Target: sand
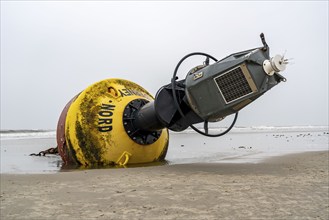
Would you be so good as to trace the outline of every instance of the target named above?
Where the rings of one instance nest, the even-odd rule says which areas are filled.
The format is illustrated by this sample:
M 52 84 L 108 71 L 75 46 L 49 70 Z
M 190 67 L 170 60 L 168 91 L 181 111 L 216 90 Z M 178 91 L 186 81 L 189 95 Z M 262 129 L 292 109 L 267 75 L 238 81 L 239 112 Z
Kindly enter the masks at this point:
M 221 163 L 181 164 L 142 168 L 85 170 L 62 172 L 51 174 L 1 174 L 1 220 L 10 219 L 325 219 L 329 219 L 329 200 L 328 151 L 312 152 L 275 157 L 259 163 L 251 163 L 229 164 Z

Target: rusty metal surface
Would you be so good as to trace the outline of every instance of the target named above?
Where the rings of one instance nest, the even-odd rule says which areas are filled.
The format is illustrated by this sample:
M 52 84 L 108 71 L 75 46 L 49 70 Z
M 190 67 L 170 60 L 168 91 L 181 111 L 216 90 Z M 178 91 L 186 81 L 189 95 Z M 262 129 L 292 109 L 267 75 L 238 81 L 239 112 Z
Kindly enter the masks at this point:
M 60 155 L 64 163 L 64 165 L 75 163 L 77 162 L 75 161 L 73 161 L 72 157 L 69 156 L 69 152 L 67 148 L 66 142 L 65 131 L 65 124 L 67 113 L 70 107 L 73 102 L 78 96 L 80 94 L 78 94 L 69 101 L 66 105 L 62 111 L 58 121 L 57 128 L 56 136 L 57 142 L 58 152 Z

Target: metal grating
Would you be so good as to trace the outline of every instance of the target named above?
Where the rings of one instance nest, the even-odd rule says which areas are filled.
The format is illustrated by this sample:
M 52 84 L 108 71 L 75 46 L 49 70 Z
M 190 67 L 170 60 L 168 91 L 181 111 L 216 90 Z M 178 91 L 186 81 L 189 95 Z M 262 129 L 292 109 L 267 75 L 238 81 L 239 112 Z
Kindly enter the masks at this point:
M 253 92 L 253 91 L 248 82 L 240 66 L 238 67 L 233 69 L 227 72 L 216 78 L 215 77 L 215 81 L 227 104 L 249 94 Z

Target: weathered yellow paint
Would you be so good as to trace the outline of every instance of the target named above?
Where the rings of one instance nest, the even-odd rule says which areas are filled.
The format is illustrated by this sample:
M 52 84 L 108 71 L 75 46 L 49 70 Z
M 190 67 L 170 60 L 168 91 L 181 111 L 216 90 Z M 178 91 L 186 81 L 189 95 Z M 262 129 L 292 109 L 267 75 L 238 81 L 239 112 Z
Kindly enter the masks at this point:
M 147 91 L 138 85 L 132 82 L 120 79 L 108 79 L 93 84 L 83 91 L 71 105 L 68 111 L 65 124 L 65 134 L 67 147 L 75 154 L 75 159 L 79 163 L 86 166 L 101 165 L 117 164 L 117 160 L 120 164 L 125 151 L 130 153 L 127 164 L 145 163 L 162 160 L 166 153 L 168 145 L 168 132 L 166 128 L 162 130 L 160 138 L 152 144 L 146 145 L 141 145 L 134 142 L 126 133 L 123 126 L 123 113 L 124 109 L 129 102 L 133 100 L 142 98 L 150 101 L 155 100 Z

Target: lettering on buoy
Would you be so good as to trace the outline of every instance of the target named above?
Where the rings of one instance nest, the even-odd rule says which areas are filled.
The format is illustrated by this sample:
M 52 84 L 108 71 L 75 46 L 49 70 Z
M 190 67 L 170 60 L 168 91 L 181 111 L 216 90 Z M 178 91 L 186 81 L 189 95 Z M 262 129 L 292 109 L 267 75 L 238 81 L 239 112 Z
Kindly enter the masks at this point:
M 103 102 L 100 110 L 98 113 L 99 116 L 98 121 L 98 130 L 101 132 L 107 132 L 111 131 L 113 127 L 112 126 L 113 119 L 112 119 L 114 108 L 115 110 L 115 105 L 109 104 L 103 104 Z
M 126 88 L 119 90 L 119 91 L 121 95 L 121 97 L 128 96 L 136 95 L 140 96 L 144 96 L 144 93 L 143 93 L 139 91 L 133 90 L 131 89 Z

